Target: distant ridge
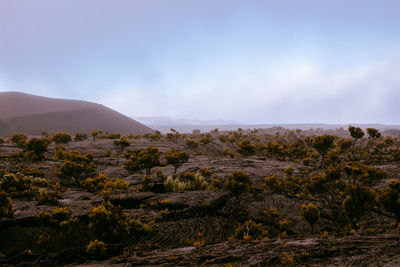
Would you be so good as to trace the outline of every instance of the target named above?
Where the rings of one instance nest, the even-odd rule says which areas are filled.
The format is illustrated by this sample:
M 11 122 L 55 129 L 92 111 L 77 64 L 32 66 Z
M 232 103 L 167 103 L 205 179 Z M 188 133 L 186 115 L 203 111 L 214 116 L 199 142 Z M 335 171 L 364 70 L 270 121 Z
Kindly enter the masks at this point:
M 100 129 L 110 132 L 117 132 L 123 134 L 141 134 L 153 132 L 152 129 L 118 112 L 99 104 L 85 101 L 58 99 L 32 95 L 18 92 L 0 92 L 0 135 L 4 136 L 8 136 L 16 132 L 23 132 L 32 135 L 40 135 L 43 131 L 52 132 L 64 131 L 73 134 L 80 132 L 84 132 L 88 133 L 95 129 Z

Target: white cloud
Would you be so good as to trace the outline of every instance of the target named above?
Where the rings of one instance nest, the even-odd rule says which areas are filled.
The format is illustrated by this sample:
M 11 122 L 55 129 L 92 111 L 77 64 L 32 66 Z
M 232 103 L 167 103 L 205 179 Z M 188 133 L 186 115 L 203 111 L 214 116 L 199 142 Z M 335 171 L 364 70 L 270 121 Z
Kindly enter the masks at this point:
M 106 94 L 101 96 L 98 101 L 103 103 L 126 114 L 140 116 L 165 116 L 185 118 L 212 119 L 223 119 L 254 123 L 322 122 L 330 123 L 365 122 L 400 123 L 393 110 L 399 111 L 396 100 L 400 95 L 400 77 L 396 72 L 400 65 L 400 61 L 392 60 L 379 62 L 336 70 L 329 69 L 315 62 L 302 62 L 257 69 L 257 71 L 241 70 L 239 68 L 211 69 L 185 77 L 177 76 L 159 83 L 153 88 L 146 88 L 140 84 L 129 82 L 118 85 Z

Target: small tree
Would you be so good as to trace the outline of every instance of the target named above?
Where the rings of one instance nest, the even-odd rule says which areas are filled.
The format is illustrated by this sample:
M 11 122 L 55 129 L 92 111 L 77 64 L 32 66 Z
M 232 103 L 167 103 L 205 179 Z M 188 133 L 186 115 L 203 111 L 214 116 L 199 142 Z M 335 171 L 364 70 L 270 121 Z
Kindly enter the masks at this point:
M 125 148 L 129 147 L 131 144 L 130 140 L 124 137 L 123 137 L 119 140 L 114 141 L 114 146 L 116 150 L 116 154 L 118 158 L 119 156 Z
M 363 137 L 365 133 L 363 131 L 360 127 L 355 127 L 350 125 L 348 128 L 348 132 L 349 131 L 351 136 L 355 141 L 355 142 Z
M 344 201 L 342 205 L 346 215 L 350 218 L 353 229 L 358 229 L 358 222 L 367 210 L 371 209 L 375 204 L 375 199 L 377 194 L 372 188 L 368 187 L 364 187 L 359 183 L 350 187 L 349 194 Z
M 61 132 L 54 134 L 52 137 L 52 141 L 56 143 L 57 144 L 67 144 L 72 141 L 72 139 L 71 135 L 65 132 Z
M 313 141 L 312 145 L 317 151 L 321 156 L 321 160 L 320 165 L 321 167 L 323 163 L 329 150 L 333 147 L 333 143 L 335 138 L 335 136 L 325 134 L 325 135 L 320 136 L 316 136 Z
M 393 180 L 389 182 L 388 186 L 383 189 L 380 196 L 379 200 L 380 202 L 386 210 L 390 212 L 396 219 L 396 229 L 399 224 L 400 220 L 400 181 L 398 180 Z
M 140 166 L 146 170 L 146 175 L 150 175 L 151 174 L 151 170 L 152 168 L 160 165 L 160 153 L 158 148 L 152 147 L 150 147 L 138 153 L 137 160 L 139 166 Z
M 314 225 L 318 220 L 320 216 L 320 212 L 318 207 L 312 203 L 307 203 L 309 204 L 302 204 L 301 207 L 301 214 L 304 219 L 309 223 L 312 229 L 312 233 L 314 233 Z
M 379 132 L 380 131 L 374 128 L 367 128 L 367 132 L 368 134 L 370 139 L 379 139 L 381 137 L 381 133 Z
M 174 166 L 174 175 L 177 171 L 177 169 L 189 160 L 189 154 L 185 151 L 177 151 L 174 149 L 171 150 L 164 153 L 164 156 L 168 164 L 170 164 Z
M 103 134 L 103 130 L 97 129 L 98 130 L 93 130 L 91 133 L 94 144 L 96 139 L 97 137 L 98 139 L 98 137 L 102 132 Z

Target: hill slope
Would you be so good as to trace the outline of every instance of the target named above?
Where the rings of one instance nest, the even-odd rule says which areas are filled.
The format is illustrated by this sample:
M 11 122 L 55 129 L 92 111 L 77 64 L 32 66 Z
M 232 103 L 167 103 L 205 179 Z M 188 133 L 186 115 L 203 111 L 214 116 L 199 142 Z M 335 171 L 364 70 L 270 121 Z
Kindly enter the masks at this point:
M 100 129 L 110 132 L 117 132 L 123 134 L 142 134 L 152 132 L 152 129 L 124 115 L 102 105 L 84 101 L 57 99 L 38 96 L 15 92 L 0 92 L 0 135 L 5 136 L 13 134 L 15 132 L 22 132 L 33 135 L 39 135 L 44 131 L 52 132 L 65 131 L 74 134 L 78 132 L 84 132 L 88 133 L 94 129 Z

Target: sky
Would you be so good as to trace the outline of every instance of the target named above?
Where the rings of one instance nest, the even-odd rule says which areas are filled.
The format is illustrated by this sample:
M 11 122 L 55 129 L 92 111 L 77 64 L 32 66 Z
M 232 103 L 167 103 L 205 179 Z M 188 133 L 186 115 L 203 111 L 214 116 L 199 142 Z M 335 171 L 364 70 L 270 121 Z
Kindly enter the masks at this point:
M 253 124 L 272 123 L 371 123 L 400 124 L 400 15 L 400 0 L 281 0 L 277 1 L 263 0 L 96 0 L 0 0 L 0 91 L 17 91 L 51 97 L 86 100 L 103 104 L 128 116 L 149 117 L 164 117 L 209 120 L 221 119 Z

